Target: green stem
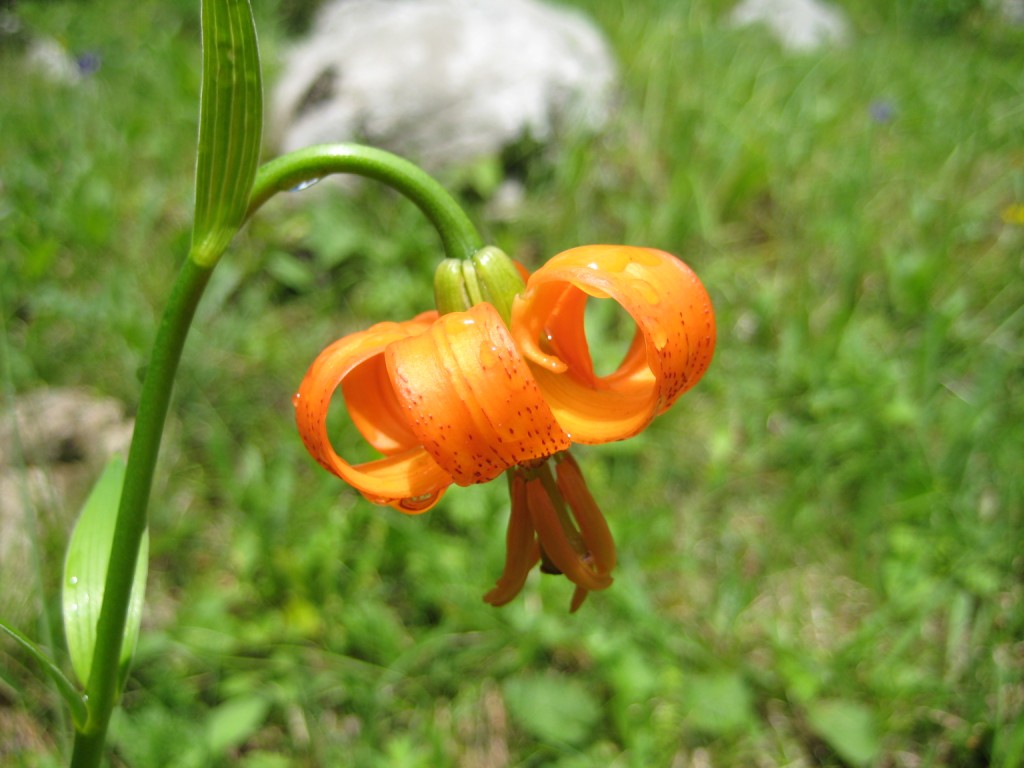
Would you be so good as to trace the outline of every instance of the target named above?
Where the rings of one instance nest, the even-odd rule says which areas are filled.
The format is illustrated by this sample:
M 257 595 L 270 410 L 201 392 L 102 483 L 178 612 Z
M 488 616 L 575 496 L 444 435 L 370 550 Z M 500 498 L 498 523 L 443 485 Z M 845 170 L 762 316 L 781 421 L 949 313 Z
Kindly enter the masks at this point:
M 354 144 L 315 145 L 271 160 L 259 169 L 251 192 L 248 217 L 277 192 L 292 190 L 336 173 L 348 173 L 371 178 L 395 189 L 413 202 L 429 219 L 440 234 L 445 251 L 450 258 L 467 259 L 484 246 L 481 237 L 464 211 L 438 182 L 414 164 L 386 151 Z
M 158 331 L 142 390 L 115 529 L 101 610 L 97 625 L 94 656 L 88 683 L 88 719 L 84 728 L 76 731 L 70 768 L 95 768 L 100 764 L 111 715 L 120 693 L 120 654 L 136 563 L 148 516 L 147 508 L 164 425 L 180 356 L 196 309 L 217 258 L 202 266 L 190 258 L 185 262 L 174 285 Z M 246 219 L 277 192 L 289 190 L 334 173 L 350 173 L 375 179 L 397 190 L 417 205 L 438 230 L 449 258 L 468 258 L 482 248 L 482 240 L 466 214 L 440 184 L 412 163 L 384 151 L 356 145 L 340 144 L 311 147 L 273 160 L 259 169 L 250 197 Z
M 119 695 L 119 662 L 129 601 L 141 539 L 147 526 L 147 509 L 155 466 L 174 381 L 184 343 L 198 303 L 212 271 L 187 258 L 174 285 L 158 331 L 142 389 L 117 518 L 105 586 L 103 603 L 98 621 L 94 656 L 87 688 L 89 716 L 85 729 L 76 733 L 70 768 L 92 768 L 99 765 L 111 714 Z

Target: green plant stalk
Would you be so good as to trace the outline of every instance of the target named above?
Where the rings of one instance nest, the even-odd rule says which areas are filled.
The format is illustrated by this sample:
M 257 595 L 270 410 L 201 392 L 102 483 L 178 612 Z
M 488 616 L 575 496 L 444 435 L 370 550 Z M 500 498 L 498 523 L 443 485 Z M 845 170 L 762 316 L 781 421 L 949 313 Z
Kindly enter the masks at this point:
M 154 472 L 175 377 L 190 324 L 218 257 L 202 264 L 187 258 L 174 285 L 157 334 L 142 389 L 115 528 L 87 693 L 88 718 L 83 729 L 76 730 L 70 768 L 96 768 L 101 762 L 110 718 L 120 693 L 119 661 L 137 557 L 148 519 L 148 505 Z M 246 215 L 246 219 L 275 194 L 334 173 L 350 173 L 375 179 L 395 189 L 415 203 L 434 225 L 450 258 L 468 258 L 482 248 L 482 239 L 464 211 L 438 182 L 412 163 L 384 151 L 352 144 L 320 145 L 285 155 L 264 165 L 257 174 Z
M 103 603 L 97 625 L 95 652 L 87 688 L 89 716 L 84 729 L 76 731 L 71 763 L 71 768 L 93 768 L 100 764 L 111 714 L 119 696 L 119 660 L 136 561 L 143 534 L 147 526 L 147 510 L 154 472 L 175 377 L 182 351 L 195 311 L 213 268 L 203 267 L 187 258 L 173 287 L 159 328 L 142 388 L 114 535 L 105 586 Z
M 374 179 L 394 189 L 410 200 L 426 215 L 440 235 L 445 252 L 450 258 L 467 259 L 483 247 L 483 241 L 463 209 L 436 180 L 413 163 L 383 150 L 350 143 L 339 143 L 309 147 L 289 153 L 268 162 L 258 170 L 251 193 L 247 217 L 251 215 L 277 192 L 293 190 L 318 181 L 329 174 L 346 173 Z

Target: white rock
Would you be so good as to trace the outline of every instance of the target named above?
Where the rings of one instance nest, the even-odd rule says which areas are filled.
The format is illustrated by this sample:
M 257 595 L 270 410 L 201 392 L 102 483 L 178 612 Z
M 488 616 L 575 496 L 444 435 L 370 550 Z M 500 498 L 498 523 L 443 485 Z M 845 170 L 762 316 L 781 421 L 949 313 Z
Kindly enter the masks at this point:
M 115 400 L 96 396 L 83 390 L 58 388 L 37 390 L 18 397 L 9 410 L 0 411 L 0 585 L 17 585 L 12 589 L 0 589 L 0 616 L 17 624 L 28 619 L 38 607 L 38 596 L 33 595 L 33 540 L 45 539 L 50 531 L 59 530 L 65 538 L 80 504 L 104 464 L 113 453 L 127 453 L 133 422 L 124 416 L 124 406 Z
M 617 70 L 605 39 L 592 23 L 581 14 L 530 0 L 335 0 L 321 10 L 310 37 L 288 52 L 270 103 L 271 140 L 279 151 L 287 151 L 322 142 L 356 140 L 407 155 L 434 169 L 493 154 L 524 136 L 544 142 L 564 128 L 597 130 L 609 114 Z
M 114 452 L 126 452 L 130 441 L 133 422 L 125 417 L 123 405 L 113 398 L 99 397 L 81 389 L 71 388 L 37 389 L 21 396 L 16 400 L 10 413 L 0 421 L 0 469 L 19 466 L 23 464 L 43 466 L 82 463 L 100 467 Z
M 26 58 L 30 67 L 37 71 L 51 81 L 56 83 L 69 84 L 77 83 L 81 78 L 81 73 L 75 59 L 62 44 L 53 38 L 43 37 L 32 41 L 27 49 Z
M 817 0 L 745 0 L 733 9 L 731 16 L 732 23 L 738 26 L 761 23 L 769 28 L 785 48 L 795 51 L 808 51 L 829 44 L 842 44 L 849 37 L 849 23 L 840 10 Z
M 1004 21 L 1013 26 L 1020 26 L 1024 25 L 1024 0 L 1000 0 L 997 4 L 998 9 L 1001 17 Z

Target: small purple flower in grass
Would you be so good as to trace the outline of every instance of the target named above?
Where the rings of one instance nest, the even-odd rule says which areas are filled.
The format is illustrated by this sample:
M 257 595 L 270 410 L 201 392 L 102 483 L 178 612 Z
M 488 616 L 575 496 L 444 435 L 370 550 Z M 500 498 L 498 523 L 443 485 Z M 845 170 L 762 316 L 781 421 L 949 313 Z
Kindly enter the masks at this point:
M 895 119 L 897 112 L 895 105 L 892 101 L 884 99 L 880 99 L 872 102 L 869 108 L 869 113 L 872 121 L 878 124 L 887 124 L 891 122 Z
M 81 76 L 86 77 L 93 75 L 100 69 L 101 63 L 101 59 L 98 53 L 93 51 L 86 51 L 76 57 L 76 63 Z

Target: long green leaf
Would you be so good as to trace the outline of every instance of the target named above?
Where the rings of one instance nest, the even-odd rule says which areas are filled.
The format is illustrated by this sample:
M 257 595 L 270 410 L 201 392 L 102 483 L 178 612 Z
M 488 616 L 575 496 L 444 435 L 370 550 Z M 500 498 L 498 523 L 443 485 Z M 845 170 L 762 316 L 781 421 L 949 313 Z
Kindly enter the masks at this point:
M 76 689 L 74 685 L 63 673 L 53 660 L 51 659 L 26 636 L 0 621 L 0 630 L 6 633 L 21 645 L 42 666 L 44 670 L 53 680 L 59 692 L 66 702 L 71 710 L 73 722 L 77 728 L 83 727 L 87 719 L 87 708 L 81 693 Z
M 203 41 L 203 73 L 196 178 L 196 201 L 191 258 L 206 268 L 214 265 L 244 222 L 251 189 L 258 165 L 262 134 L 262 82 L 256 30 L 249 0 L 203 0 L 201 18 Z
M 125 468 L 124 460 L 118 455 L 109 462 L 86 501 L 71 537 L 65 562 L 62 596 L 63 616 L 68 647 L 74 671 L 83 685 L 88 683 L 94 653 L 98 620 L 102 604 Z M 121 677 L 123 681 L 138 637 L 148 564 L 148 534 L 144 534 L 137 561 L 120 657 Z

